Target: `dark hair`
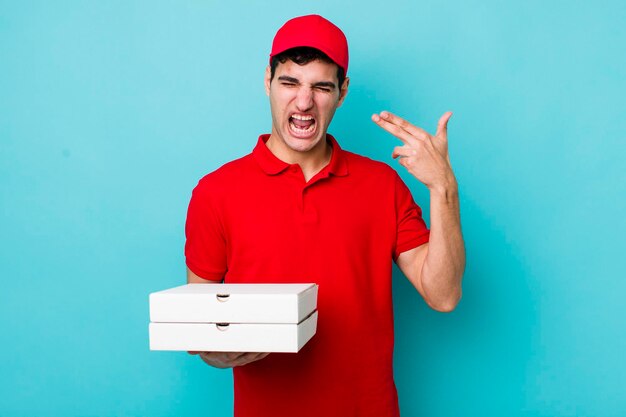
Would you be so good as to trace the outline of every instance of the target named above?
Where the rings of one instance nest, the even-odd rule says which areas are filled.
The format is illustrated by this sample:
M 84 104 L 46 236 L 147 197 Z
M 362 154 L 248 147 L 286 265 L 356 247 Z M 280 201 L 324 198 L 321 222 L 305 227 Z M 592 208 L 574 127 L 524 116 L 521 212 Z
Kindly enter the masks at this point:
M 345 73 L 343 69 L 333 61 L 324 53 L 317 49 L 309 47 L 295 47 L 297 48 L 292 48 L 285 51 L 272 57 L 270 65 L 271 69 L 271 76 L 270 81 L 272 81 L 274 77 L 276 68 L 279 62 L 284 64 L 288 59 L 299 65 L 304 65 L 316 60 L 318 60 L 329 63 L 334 63 L 337 67 L 338 90 L 341 88 L 345 79 Z

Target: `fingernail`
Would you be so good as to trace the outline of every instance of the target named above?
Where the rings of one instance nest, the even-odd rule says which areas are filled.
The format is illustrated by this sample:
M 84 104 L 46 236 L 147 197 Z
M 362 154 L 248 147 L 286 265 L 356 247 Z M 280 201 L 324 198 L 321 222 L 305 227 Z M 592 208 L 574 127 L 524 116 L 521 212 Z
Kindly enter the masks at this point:
M 372 116 L 372 120 L 376 122 L 377 122 L 381 119 L 380 118 L 377 114 L 373 114 Z
M 387 111 L 384 111 L 380 113 L 380 115 L 381 117 L 386 118 L 390 115 L 389 114 Z

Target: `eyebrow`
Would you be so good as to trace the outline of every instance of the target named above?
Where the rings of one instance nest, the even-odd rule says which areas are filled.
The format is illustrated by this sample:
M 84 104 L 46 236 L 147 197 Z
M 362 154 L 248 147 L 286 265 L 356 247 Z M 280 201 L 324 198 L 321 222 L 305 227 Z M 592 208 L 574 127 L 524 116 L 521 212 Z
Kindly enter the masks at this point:
M 328 81 L 321 81 L 313 84 L 312 83 L 312 87 L 324 87 L 333 89 L 337 88 L 336 84 L 332 82 Z M 283 75 L 278 77 L 278 80 L 281 81 L 289 82 L 291 83 L 298 84 L 301 82 L 296 78 L 295 78 L 288 76 Z

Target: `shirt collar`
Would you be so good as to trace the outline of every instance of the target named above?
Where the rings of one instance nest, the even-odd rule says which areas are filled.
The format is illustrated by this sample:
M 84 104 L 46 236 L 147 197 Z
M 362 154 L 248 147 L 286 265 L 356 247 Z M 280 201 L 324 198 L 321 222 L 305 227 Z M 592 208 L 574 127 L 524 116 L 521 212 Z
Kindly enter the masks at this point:
M 269 149 L 266 144 L 271 134 L 264 134 L 259 136 L 257 144 L 252 153 L 255 159 L 263 171 L 269 175 L 276 175 L 287 169 L 291 165 L 276 157 Z M 330 162 L 323 170 L 327 170 L 329 174 L 337 176 L 345 176 L 349 174 L 345 153 L 332 135 L 328 134 L 325 136 L 332 148 L 332 153 Z

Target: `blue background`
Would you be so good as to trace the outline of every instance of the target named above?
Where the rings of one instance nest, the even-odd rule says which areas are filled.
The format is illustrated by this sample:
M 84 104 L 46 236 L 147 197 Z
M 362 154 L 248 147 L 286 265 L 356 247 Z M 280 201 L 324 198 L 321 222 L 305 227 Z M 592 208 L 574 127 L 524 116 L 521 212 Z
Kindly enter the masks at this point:
M 231 372 L 212 369 L 186 354 L 148 351 L 148 293 L 184 283 L 184 221 L 191 190 L 202 175 L 251 150 L 259 134 L 270 130 L 269 108 L 262 81 L 273 33 L 288 17 L 315 12 L 327 16 L 346 32 L 351 46 L 350 93 L 330 128 L 345 148 L 388 163 L 399 170 L 428 217 L 428 192 L 389 157 L 397 141 L 368 120 L 371 114 L 388 108 L 432 132 L 442 112 L 454 110 L 449 129 L 450 154 L 460 187 L 463 227 L 468 256 L 463 301 L 451 315 L 432 312 L 404 278 L 395 273 L 396 341 L 395 369 L 403 416 L 622 416 L 626 414 L 625 235 L 626 44 L 626 2 L 393 1 L 381 2 L 198 2 L 0 2 L 0 380 L 0 416 L 108 416 L 231 415 L 232 409 Z

